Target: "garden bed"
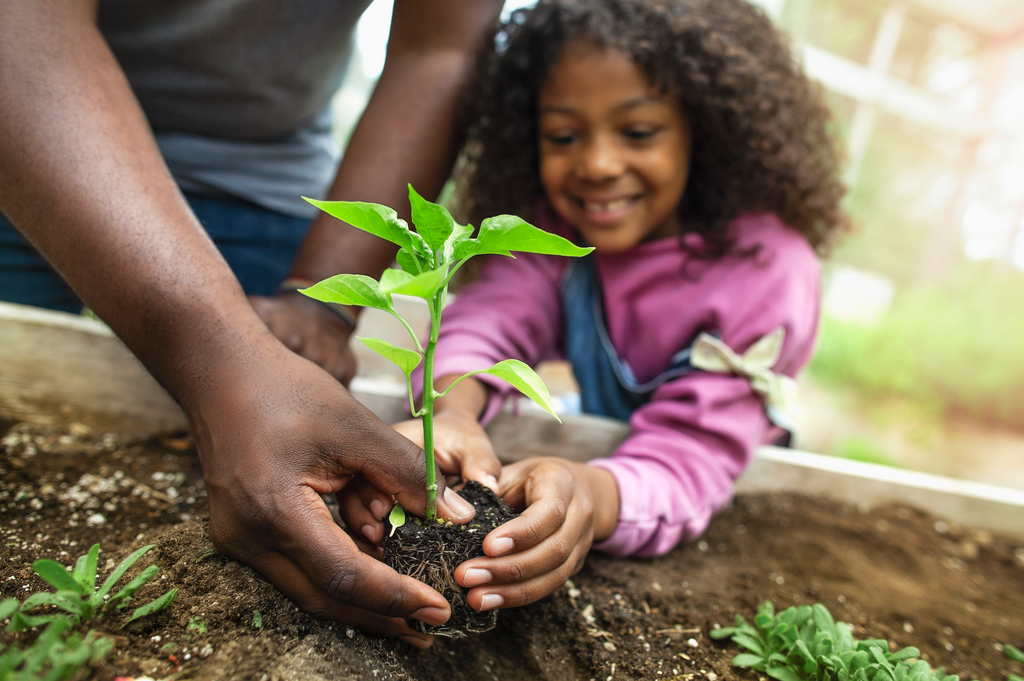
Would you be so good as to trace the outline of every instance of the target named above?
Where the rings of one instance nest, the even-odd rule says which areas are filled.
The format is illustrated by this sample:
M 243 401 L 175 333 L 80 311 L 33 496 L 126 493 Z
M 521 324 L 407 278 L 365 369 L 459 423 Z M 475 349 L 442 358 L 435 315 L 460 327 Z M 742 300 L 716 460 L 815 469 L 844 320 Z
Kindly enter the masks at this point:
M 580 574 L 555 594 L 531 606 L 502 612 L 496 630 L 460 641 L 440 639 L 430 651 L 421 652 L 399 642 L 369 638 L 343 626 L 317 621 L 303 614 L 246 567 L 215 552 L 206 534 L 205 495 L 197 458 L 187 437 L 137 439 L 95 431 L 87 427 L 19 424 L 2 439 L 0 501 L 0 596 L 20 598 L 48 587 L 30 571 L 31 561 L 48 556 L 68 565 L 99 541 L 101 578 L 134 549 L 153 542 L 157 546 L 137 565 L 159 564 L 162 574 L 136 596 L 140 604 L 176 587 L 180 590 L 170 608 L 117 631 L 123 613 L 105 624 L 118 638 L 118 647 L 94 678 L 134 675 L 188 679 L 673 679 L 724 681 L 757 678 L 729 666 L 737 648 L 710 640 L 707 632 L 717 624 L 730 625 L 738 612 L 750 619 L 759 602 L 772 599 L 777 608 L 821 601 L 837 618 L 853 623 L 857 638 L 879 637 L 919 648 L 930 663 L 966 679 L 1004 681 L 1009 673 L 1024 675 L 1024 665 L 1008 660 L 997 647 L 1004 642 L 1024 648 L 1024 541 L 971 530 L 899 503 L 871 506 L 787 493 L 744 494 L 715 518 L 702 540 L 654 560 L 626 560 L 592 554 Z M 2 643 L 24 635 L 0 633 Z

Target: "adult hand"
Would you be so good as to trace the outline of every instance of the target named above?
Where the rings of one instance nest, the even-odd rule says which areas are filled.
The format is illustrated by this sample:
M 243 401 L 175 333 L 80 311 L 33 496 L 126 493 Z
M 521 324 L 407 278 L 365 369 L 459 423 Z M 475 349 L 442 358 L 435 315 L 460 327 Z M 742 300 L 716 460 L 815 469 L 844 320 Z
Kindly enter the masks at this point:
M 438 593 L 414 579 L 400 575 L 360 550 L 354 541 L 334 523 L 320 495 L 339 492 L 356 476 L 399 501 L 414 512 L 425 511 L 425 473 L 421 452 L 360 405 L 329 375 L 286 349 L 267 335 L 267 342 L 232 359 L 231 368 L 216 372 L 197 402 L 189 408 L 209 495 L 211 538 L 220 551 L 253 567 L 304 611 L 320 618 L 337 620 L 378 635 L 397 636 L 418 647 L 429 647 L 433 639 L 411 630 L 403 617 L 440 625 L 449 618 L 450 607 Z M 473 507 L 447 489 L 439 476 L 438 513 L 463 523 L 473 516 Z
M 609 537 L 617 524 L 619 500 L 617 482 L 607 470 L 553 457 L 537 457 L 504 467 L 500 481 L 506 502 L 515 508 L 525 508 L 521 516 L 490 532 L 484 542 L 485 557 L 466 561 L 455 570 L 455 579 L 461 586 L 471 589 L 466 598 L 471 607 L 481 610 L 519 606 L 534 602 L 558 589 L 569 577 L 579 571 L 593 542 Z
M 288 349 L 320 366 L 344 385 L 348 385 L 356 373 L 356 359 L 349 345 L 352 330 L 336 315 L 330 312 L 324 305 L 297 292 L 290 292 L 272 297 L 250 296 L 249 300 L 257 314 L 270 330 Z

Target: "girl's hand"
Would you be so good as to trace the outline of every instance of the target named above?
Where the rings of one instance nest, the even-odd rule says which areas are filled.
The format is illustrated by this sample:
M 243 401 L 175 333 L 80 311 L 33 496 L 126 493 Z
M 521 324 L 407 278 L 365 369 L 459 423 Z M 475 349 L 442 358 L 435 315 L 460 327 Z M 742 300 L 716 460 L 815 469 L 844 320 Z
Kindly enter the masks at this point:
M 447 409 L 434 416 L 434 439 L 435 461 L 442 473 L 459 475 L 465 480 L 473 479 L 478 481 L 500 494 L 498 477 L 502 469 L 488 436 L 473 414 L 459 409 Z M 422 419 L 412 419 L 393 425 L 396 431 L 422 448 L 423 442 Z
M 467 599 L 471 607 L 480 610 L 520 606 L 533 602 L 553 592 L 581 568 L 592 543 L 609 537 L 616 527 L 619 513 L 619 495 L 615 478 L 604 469 L 553 457 L 536 457 L 505 467 L 500 479 L 505 501 L 515 508 L 525 508 L 522 515 L 489 533 L 484 542 L 485 558 L 477 558 L 460 565 L 455 572 L 456 583 L 470 589 Z

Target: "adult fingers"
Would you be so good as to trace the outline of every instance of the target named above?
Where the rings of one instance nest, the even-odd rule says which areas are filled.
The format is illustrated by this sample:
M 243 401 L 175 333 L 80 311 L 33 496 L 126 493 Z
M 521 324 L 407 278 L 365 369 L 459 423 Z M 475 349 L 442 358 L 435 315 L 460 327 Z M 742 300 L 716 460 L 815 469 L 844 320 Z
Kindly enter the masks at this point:
M 270 552 L 254 562 L 252 566 L 274 583 L 281 592 L 301 609 L 319 619 L 338 621 L 355 627 L 366 633 L 379 636 L 403 638 L 417 647 L 428 648 L 433 642 L 433 637 L 413 630 L 404 618 L 381 615 L 349 604 L 341 603 L 322 592 L 303 572 L 297 565 L 284 555 Z
M 361 552 L 352 540 L 334 524 L 318 495 L 307 488 L 308 492 L 300 502 L 292 506 L 300 512 L 284 514 L 272 529 L 278 554 L 287 556 L 314 586 L 316 591 L 305 588 L 296 596 L 303 596 L 308 600 L 297 603 L 303 610 L 324 608 L 324 602 L 316 597 L 317 591 L 335 601 L 387 617 L 411 618 L 434 624 L 446 622 L 450 613 L 449 605 L 438 592 L 412 578 L 399 575 L 395 571 Z M 282 568 L 282 561 L 270 561 L 265 568 L 249 555 L 250 562 L 282 591 L 294 588 L 287 580 L 295 577 L 294 572 Z
M 346 444 L 335 460 L 333 452 L 325 452 L 325 459 L 340 465 L 345 470 L 362 472 L 369 482 L 386 494 L 394 495 L 402 506 L 417 515 L 424 516 L 427 506 L 425 457 L 421 448 L 391 428 L 386 427 L 379 419 L 349 396 L 348 398 L 359 408 L 346 410 L 334 424 L 336 436 L 327 440 Z M 468 522 L 475 514 L 475 508 L 447 487 L 443 477 L 435 464 L 436 503 L 438 515 L 460 523 Z
M 382 541 L 385 528 L 384 519 L 394 505 L 392 497 L 384 493 L 369 483 L 361 476 L 356 476 L 337 496 L 339 503 L 339 513 L 346 526 L 363 535 L 371 543 L 378 544 Z

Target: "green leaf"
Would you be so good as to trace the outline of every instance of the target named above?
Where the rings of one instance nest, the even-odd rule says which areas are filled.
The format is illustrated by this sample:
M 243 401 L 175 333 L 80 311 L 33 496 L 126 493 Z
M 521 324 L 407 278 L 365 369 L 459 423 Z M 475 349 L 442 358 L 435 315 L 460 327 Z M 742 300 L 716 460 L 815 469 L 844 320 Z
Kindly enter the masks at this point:
M 889 661 L 898 661 L 920 657 L 920 651 L 915 647 L 906 647 L 888 656 Z
M 1024 652 L 1010 644 L 1004 644 L 1004 654 L 1011 659 L 1020 662 L 1024 663 Z
M 393 536 L 395 531 L 400 527 L 404 525 L 406 521 L 406 516 L 403 507 L 396 503 L 389 515 L 389 521 L 392 527 L 389 536 Z
M 321 201 L 303 197 L 308 202 L 329 214 L 357 228 L 375 235 L 395 244 L 411 253 L 418 254 L 429 260 L 434 256 L 422 237 L 409 229 L 407 223 L 398 217 L 396 211 L 389 207 L 378 204 L 361 202 L 331 201 Z
M 831 614 L 824 605 L 819 603 L 812 606 L 813 619 L 819 631 L 827 632 L 831 639 L 835 640 L 835 623 Z
M 19 601 L 15 599 L 8 599 L 0 602 L 0 621 L 7 619 L 10 615 L 19 609 Z
M 115 645 L 115 641 L 112 637 L 102 636 L 91 630 L 86 639 L 87 643 L 90 642 L 90 638 L 95 634 L 97 638 L 91 645 L 90 663 L 94 664 L 106 658 L 112 651 Z
M 803 681 L 797 674 L 787 667 L 781 666 L 771 666 L 766 668 L 766 673 L 779 681 Z
M 445 269 L 431 270 L 418 275 L 412 275 L 405 271 L 394 269 L 387 269 L 382 275 L 380 285 L 381 292 L 388 295 L 396 293 L 422 298 L 427 300 L 432 299 L 443 286 L 447 274 Z
M 406 377 L 418 366 L 423 357 L 418 352 L 404 348 L 398 347 L 386 341 L 374 338 L 360 337 L 359 339 L 366 347 L 387 359 L 395 364 L 402 370 Z
M 41 559 L 36 561 L 32 564 L 32 568 L 40 577 L 59 590 L 81 593 L 87 593 L 79 583 L 67 570 L 64 566 L 57 562 L 49 559 Z
M 586 255 L 594 248 L 582 248 L 559 236 L 536 227 L 513 215 L 500 215 L 483 220 L 478 238 L 464 241 L 455 247 L 454 254 L 457 260 L 474 256 L 489 254 L 511 256 L 511 251 L 575 257 Z
M 253 610 L 253 617 L 251 626 L 255 628 L 262 628 L 263 625 L 262 616 L 259 610 Z
M 26 613 L 37 607 L 48 605 L 54 606 L 64 610 L 82 619 L 86 619 L 85 612 L 88 608 L 88 604 L 83 602 L 81 595 L 73 592 L 62 592 L 57 594 L 47 593 L 37 593 L 29 596 L 21 606 L 21 611 Z
M 1024 681 L 1024 677 L 1021 677 L 1013 674 L 1009 674 L 1007 680 L 1008 681 Z
M 94 602 L 97 600 L 102 603 L 103 598 L 113 587 L 116 583 L 133 564 L 143 555 L 152 549 L 155 545 L 147 545 L 137 550 L 120 563 L 106 580 L 98 591 L 94 594 Z
M 86 592 L 91 592 L 95 589 L 98 558 L 101 546 L 97 543 L 92 546 L 87 554 L 79 558 L 73 571 L 73 575 Z
M 709 632 L 710 637 L 717 640 L 728 638 L 738 632 L 738 628 L 733 627 L 728 628 L 712 629 Z
M 394 313 L 394 309 L 390 295 L 381 292 L 377 281 L 365 275 L 349 274 L 339 274 L 319 282 L 308 288 L 298 290 L 303 294 L 323 302 L 334 303 L 379 309 Z
M 548 389 L 538 375 L 526 364 L 518 360 L 510 359 L 498 363 L 486 370 L 470 372 L 467 376 L 483 373 L 493 375 L 508 382 L 533 401 L 544 409 L 560 422 L 560 419 L 555 412 Z
M 151 602 L 134 610 L 133 614 L 122 624 L 121 628 L 123 628 L 133 621 L 142 617 L 144 617 L 164 609 L 170 605 L 179 589 L 175 588 Z
M 404 271 L 414 275 L 433 269 L 430 263 L 425 262 L 423 259 L 400 248 L 396 255 L 396 259 L 401 269 Z
M 451 234 L 444 244 L 443 249 L 443 263 L 450 263 L 454 259 L 455 249 L 459 244 L 464 242 L 471 238 L 474 230 L 473 225 L 463 225 L 456 223 L 454 228 Z
M 159 570 L 158 566 L 154 565 L 150 565 L 113 596 L 109 599 L 108 604 L 114 604 L 123 599 L 129 598 L 132 595 L 146 583 L 158 574 Z
M 731 639 L 737 644 L 763 656 L 765 653 L 764 647 L 762 643 L 759 639 L 744 633 L 738 633 Z
M 741 653 L 733 658 L 732 663 L 734 666 L 743 667 L 752 667 L 761 671 L 765 671 L 764 658 L 758 655 L 747 653 Z
M 59 621 L 65 621 L 69 623 L 69 626 L 75 622 L 72 618 L 62 614 L 52 614 L 35 616 L 27 615 L 21 612 L 14 612 L 10 617 L 10 621 L 6 630 L 9 632 L 17 632 L 36 627 L 49 623 Z
M 413 222 L 417 232 L 435 252 L 442 251 L 445 243 L 454 230 L 456 223 L 448 211 L 443 206 L 426 200 L 419 195 L 409 183 L 408 190 Z

